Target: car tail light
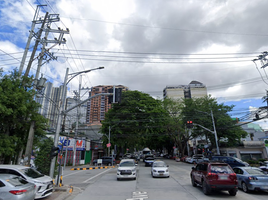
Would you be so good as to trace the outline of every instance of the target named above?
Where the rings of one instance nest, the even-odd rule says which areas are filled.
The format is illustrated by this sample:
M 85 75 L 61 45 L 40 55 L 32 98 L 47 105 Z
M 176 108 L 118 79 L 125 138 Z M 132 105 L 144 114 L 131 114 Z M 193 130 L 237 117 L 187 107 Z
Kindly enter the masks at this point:
M 258 178 L 253 176 L 254 177 L 248 177 L 249 181 L 253 181 L 258 180 Z
M 27 190 L 13 190 L 9 191 L 9 192 L 15 195 L 20 195 L 27 192 Z
M 210 171 L 207 175 L 207 178 L 211 178 L 210 179 L 214 178 L 218 178 L 218 175 L 215 173 L 211 173 Z

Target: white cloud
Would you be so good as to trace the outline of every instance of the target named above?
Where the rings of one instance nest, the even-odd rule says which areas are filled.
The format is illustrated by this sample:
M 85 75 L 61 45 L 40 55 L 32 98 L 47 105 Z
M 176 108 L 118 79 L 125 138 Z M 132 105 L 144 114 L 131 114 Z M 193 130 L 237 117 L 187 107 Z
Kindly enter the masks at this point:
M 262 81 L 260 75 L 252 61 L 262 51 L 267 50 L 266 37 L 268 27 L 264 26 L 266 23 L 268 2 L 260 0 L 246 2 L 241 0 L 227 0 L 221 1 L 209 0 L 199 1 L 171 0 L 167 1 L 157 0 L 112 0 L 79 0 L 75 1 L 71 0 L 45 1 L 39 3 L 49 3 L 46 7 L 42 8 L 41 17 L 46 12 L 59 14 L 61 21 L 52 24 L 52 28 L 69 28 L 71 34 L 63 36 L 67 39 L 66 45 L 57 46 L 51 49 L 58 57 L 58 61 L 52 61 L 42 66 L 41 71 L 48 79 L 53 80 L 55 85 L 60 85 L 63 81 L 67 67 L 73 72 L 104 66 L 104 70 L 87 73 L 83 78 L 83 87 L 89 87 L 104 84 L 109 84 L 113 85 L 122 84 L 130 88 L 150 93 L 155 96 L 160 96 L 165 86 L 170 85 L 188 84 L 193 80 L 200 81 L 206 85 L 210 94 L 225 101 L 249 98 L 260 98 L 265 95 L 266 84 Z M 10 53 L 18 51 L 22 52 L 25 46 L 36 6 L 35 1 L 23 1 L 13 0 L 0 2 L 0 49 L 6 50 Z M 70 89 L 78 89 L 78 77 L 70 82 Z M 13 65 L 5 65 L 4 70 L 16 67 Z M 0 59 L 8 58 L 0 53 Z M 36 62 L 31 69 L 36 69 Z

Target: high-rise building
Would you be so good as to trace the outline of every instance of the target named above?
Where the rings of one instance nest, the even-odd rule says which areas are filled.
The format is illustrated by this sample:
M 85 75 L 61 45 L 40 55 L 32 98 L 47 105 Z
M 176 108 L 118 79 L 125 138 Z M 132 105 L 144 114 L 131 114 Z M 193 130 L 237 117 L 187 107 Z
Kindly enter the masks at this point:
M 36 97 L 36 102 L 37 102 L 41 104 L 41 106 L 39 109 L 39 113 L 48 119 L 48 125 L 50 129 L 55 130 L 56 128 L 59 111 L 61 101 L 60 103 L 60 101 L 62 98 L 62 94 L 63 86 L 57 87 L 53 87 L 53 84 L 49 82 L 47 82 L 42 93 L 43 94 L 38 94 Z
M 206 86 L 202 83 L 197 81 L 191 81 L 190 84 L 186 85 L 180 85 L 166 86 L 166 87 L 163 91 L 163 97 L 166 98 L 178 99 L 185 98 L 198 98 L 207 96 L 207 90 Z
M 108 96 L 99 96 L 89 100 L 87 103 L 87 112 L 86 123 L 89 124 L 93 125 L 96 124 L 100 124 L 100 121 L 104 120 L 105 116 L 105 114 L 111 107 L 111 105 L 108 100 L 109 99 Z M 112 85 L 101 85 L 93 87 L 92 87 L 90 93 L 89 91 L 89 96 L 91 97 L 97 94 L 104 93 L 109 93 L 108 91 L 109 89 L 113 89 L 114 86 Z M 124 91 L 128 90 L 128 88 L 122 85 L 116 85 L 115 88 L 120 88 Z

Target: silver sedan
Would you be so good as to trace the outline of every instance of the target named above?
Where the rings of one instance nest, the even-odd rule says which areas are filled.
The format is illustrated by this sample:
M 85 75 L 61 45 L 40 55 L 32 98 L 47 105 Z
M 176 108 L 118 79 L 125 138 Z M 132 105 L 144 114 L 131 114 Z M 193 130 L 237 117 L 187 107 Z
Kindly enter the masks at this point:
M 243 189 L 242 190 L 245 192 L 247 192 L 251 190 L 254 191 L 268 191 L 268 175 L 266 174 L 258 168 L 252 167 L 234 167 L 233 169 L 237 176 L 238 183 L 238 187 Z
M 27 182 L 26 180 L 16 175 L 6 174 L 0 174 L 0 183 L 1 193 L 0 200 L 34 200 L 35 196 L 35 184 Z

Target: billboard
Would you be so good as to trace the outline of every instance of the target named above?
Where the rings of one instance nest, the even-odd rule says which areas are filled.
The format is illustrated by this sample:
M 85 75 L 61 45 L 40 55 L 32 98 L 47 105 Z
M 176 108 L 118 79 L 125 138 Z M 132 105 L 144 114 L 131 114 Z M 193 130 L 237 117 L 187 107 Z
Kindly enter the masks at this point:
M 59 142 L 63 144 L 63 151 L 66 150 L 66 146 L 68 151 L 73 151 L 74 146 L 75 142 L 75 139 L 71 138 L 68 138 L 68 141 L 67 138 L 68 137 L 62 136 L 59 137 Z M 86 150 L 86 141 L 84 140 L 76 140 L 76 151 L 82 151 Z M 60 144 L 59 147 L 61 148 Z

